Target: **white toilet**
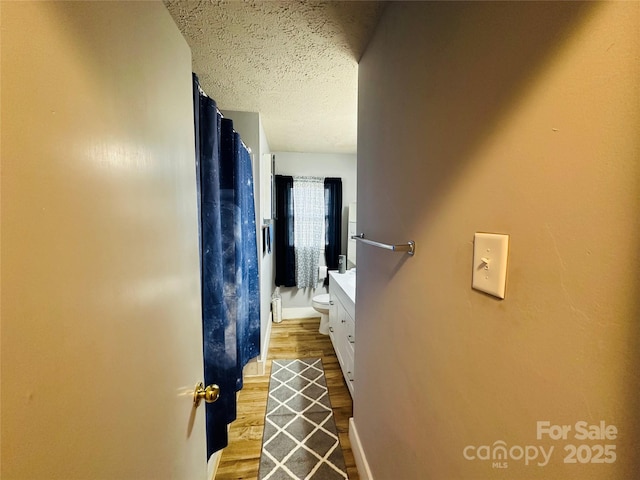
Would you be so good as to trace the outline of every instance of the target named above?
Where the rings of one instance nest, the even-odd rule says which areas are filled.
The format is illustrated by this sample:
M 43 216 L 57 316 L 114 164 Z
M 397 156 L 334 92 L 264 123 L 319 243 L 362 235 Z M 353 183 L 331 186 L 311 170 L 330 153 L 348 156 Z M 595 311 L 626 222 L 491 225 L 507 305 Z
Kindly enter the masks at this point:
M 326 335 L 330 334 L 329 333 L 329 317 L 328 317 L 330 305 L 330 294 L 319 294 L 321 295 L 314 296 L 312 300 L 312 304 L 313 308 L 321 314 L 321 318 L 319 330 L 319 333 Z

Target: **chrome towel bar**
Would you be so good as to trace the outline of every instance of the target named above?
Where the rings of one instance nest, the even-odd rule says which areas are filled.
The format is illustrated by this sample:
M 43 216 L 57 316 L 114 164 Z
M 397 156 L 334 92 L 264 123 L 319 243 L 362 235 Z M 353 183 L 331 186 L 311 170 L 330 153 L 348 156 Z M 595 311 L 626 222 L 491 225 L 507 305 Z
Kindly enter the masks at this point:
M 390 250 L 394 251 L 407 252 L 408 255 L 413 256 L 415 253 L 415 242 L 410 240 L 408 243 L 400 244 L 387 244 L 370 240 L 365 237 L 364 233 L 361 233 L 357 235 L 352 235 L 351 238 L 373 246 Z

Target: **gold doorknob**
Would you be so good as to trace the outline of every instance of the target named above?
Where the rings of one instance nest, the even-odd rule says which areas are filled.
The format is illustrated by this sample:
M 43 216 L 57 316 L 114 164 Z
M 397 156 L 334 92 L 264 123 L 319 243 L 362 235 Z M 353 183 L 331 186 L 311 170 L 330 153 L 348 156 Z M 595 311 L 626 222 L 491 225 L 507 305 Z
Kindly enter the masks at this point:
M 218 398 L 220 393 L 220 388 L 214 384 L 210 385 L 205 388 L 203 383 L 199 382 L 195 387 L 193 396 L 194 402 L 194 406 L 198 407 L 202 399 L 204 399 L 206 403 L 211 403 L 215 402 Z

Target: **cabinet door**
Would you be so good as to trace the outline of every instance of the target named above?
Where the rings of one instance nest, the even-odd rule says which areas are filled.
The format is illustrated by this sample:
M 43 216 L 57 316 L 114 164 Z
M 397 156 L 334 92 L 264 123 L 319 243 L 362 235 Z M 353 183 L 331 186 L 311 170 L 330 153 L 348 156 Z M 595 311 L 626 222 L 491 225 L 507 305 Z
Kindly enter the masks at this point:
M 335 340 L 337 328 L 340 323 L 339 315 L 339 303 L 334 296 L 331 296 L 329 311 L 329 325 L 330 337 L 333 343 L 335 349 Z
M 338 342 L 341 322 L 340 320 L 341 314 L 341 306 L 339 302 L 335 297 L 332 297 L 330 305 L 329 318 L 329 332 L 332 343 L 337 356 L 340 358 L 338 351 L 339 350 L 337 342 Z
M 347 343 L 354 347 L 355 347 L 355 322 L 349 314 L 345 312 L 345 332 Z
M 354 395 L 355 381 L 355 367 L 354 362 L 355 340 L 355 323 L 353 318 L 345 311 L 344 320 L 344 339 L 345 343 L 344 347 L 345 351 L 343 355 L 344 361 L 344 373 L 346 382 L 352 396 Z
M 335 321 L 332 326 L 330 322 L 330 332 L 333 345 L 336 355 L 341 366 L 344 366 L 345 356 L 346 339 L 345 330 L 345 317 L 346 313 L 344 307 L 339 301 L 335 301 L 334 304 L 336 314 L 335 317 Z

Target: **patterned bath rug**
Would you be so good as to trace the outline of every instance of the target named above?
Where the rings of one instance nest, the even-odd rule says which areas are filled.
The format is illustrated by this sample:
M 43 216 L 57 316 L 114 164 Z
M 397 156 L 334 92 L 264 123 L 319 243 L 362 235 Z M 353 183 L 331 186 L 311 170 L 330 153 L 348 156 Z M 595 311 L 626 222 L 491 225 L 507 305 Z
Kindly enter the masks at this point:
M 339 441 L 328 393 L 321 358 L 305 358 L 292 360 L 273 360 L 266 414 L 259 474 L 259 480 L 334 480 L 347 479 L 346 467 Z

